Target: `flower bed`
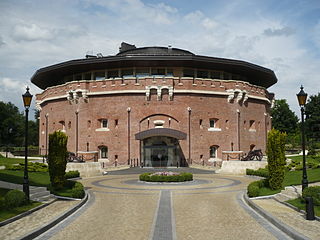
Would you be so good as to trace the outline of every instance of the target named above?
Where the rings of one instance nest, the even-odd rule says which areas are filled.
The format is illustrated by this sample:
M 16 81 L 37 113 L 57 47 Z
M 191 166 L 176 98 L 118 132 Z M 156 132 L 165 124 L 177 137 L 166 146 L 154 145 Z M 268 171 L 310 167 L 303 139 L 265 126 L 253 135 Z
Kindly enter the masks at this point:
M 183 173 L 173 172 L 156 172 L 154 173 L 144 173 L 139 176 L 140 181 L 155 182 L 177 182 L 192 181 L 193 179 L 193 174 L 191 173 L 181 172 Z

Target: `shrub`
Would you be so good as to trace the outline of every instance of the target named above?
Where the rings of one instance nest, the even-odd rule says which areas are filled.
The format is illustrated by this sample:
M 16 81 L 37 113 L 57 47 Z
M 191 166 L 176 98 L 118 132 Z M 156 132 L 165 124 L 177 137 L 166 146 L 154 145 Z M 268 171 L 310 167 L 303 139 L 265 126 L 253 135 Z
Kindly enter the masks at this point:
M 70 171 L 66 172 L 65 177 L 66 179 L 75 178 L 79 177 L 80 176 L 80 172 L 77 170 L 73 171 Z
M 269 172 L 267 168 L 259 168 L 258 170 L 248 169 L 246 169 L 246 175 L 250 175 L 259 176 L 266 178 L 269 178 Z
M 259 196 L 259 194 L 260 188 L 267 187 L 269 187 L 269 184 L 268 179 L 261 179 L 263 180 L 255 181 L 253 182 L 248 185 L 247 189 L 247 193 L 249 197 L 255 197 Z
M 28 162 L 28 171 L 31 172 L 48 172 L 48 166 L 46 164 L 37 162 L 36 163 L 30 162 Z M 5 168 L 8 170 L 24 170 L 24 163 L 20 163 L 17 165 L 12 165 Z
M 190 173 L 182 172 L 182 173 L 175 175 L 154 175 L 154 173 L 144 173 L 139 176 L 139 180 L 141 181 L 154 182 L 176 182 L 191 181 L 193 180 L 193 176 L 192 173 Z
M 72 193 L 72 197 L 75 198 L 83 198 L 85 195 L 84 187 L 83 186 L 80 182 L 75 182 L 75 183 L 71 191 Z
M 57 131 L 49 135 L 49 148 L 48 161 L 50 180 L 53 187 L 53 188 L 60 189 L 62 188 L 65 182 L 65 172 L 67 161 L 67 142 L 68 138 L 63 132 Z
M 4 197 L 4 204 L 7 209 L 9 209 L 17 207 L 24 205 L 27 201 L 24 192 L 23 192 L 19 190 L 10 190 L 9 193 L 8 191 Z
M 313 199 L 314 205 L 320 206 L 320 186 L 313 186 L 305 188 L 302 194 L 303 199 L 305 199 L 307 197 L 312 197 Z
M 286 134 L 274 129 L 273 129 L 268 133 L 267 150 L 268 161 L 269 179 L 269 184 L 271 189 L 274 190 L 281 189 L 284 178 L 284 172 L 286 163 L 285 152 L 285 148 Z

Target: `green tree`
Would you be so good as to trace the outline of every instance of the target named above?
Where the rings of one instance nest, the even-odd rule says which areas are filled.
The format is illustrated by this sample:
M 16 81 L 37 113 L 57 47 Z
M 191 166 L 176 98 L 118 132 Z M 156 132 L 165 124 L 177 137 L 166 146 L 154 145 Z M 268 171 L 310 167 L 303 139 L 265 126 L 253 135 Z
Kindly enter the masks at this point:
M 275 104 L 271 110 L 272 122 L 272 126 L 273 128 L 282 132 L 286 132 L 288 134 L 294 134 L 297 132 L 298 128 L 298 118 L 293 111 L 291 111 L 285 99 L 281 99 L 279 100 L 275 100 Z
M 68 138 L 67 135 L 62 132 L 58 131 L 55 132 L 49 135 L 49 145 L 48 162 L 49 172 L 51 184 L 55 189 L 58 189 L 63 187 L 65 182 L 65 173 L 67 162 L 67 142 Z
M 282 188 L 282 184 L 284 179 L 285 163 L 286 165 L 285 151 L 286 133 L 283 133 L 275 129 L 273 129 L 268 133 L 267 150 L 268 163 L 269 177 L 269 182 L 270 188 L 274 190 Z
M 18 108 L 13 104 L 9 102 L 10 103 L 5 103 L 0 101 L 0 146 L 23 146 L 24 136 L 24 117 L 22 113 L 20 113 Z
M 309 140 L 318 141 L 320 141 L 320 93 L 317 94 L 319 95 L 314 95 L 310 96 L 306 105 L 305 104 L 306 122 L 306 134 Z

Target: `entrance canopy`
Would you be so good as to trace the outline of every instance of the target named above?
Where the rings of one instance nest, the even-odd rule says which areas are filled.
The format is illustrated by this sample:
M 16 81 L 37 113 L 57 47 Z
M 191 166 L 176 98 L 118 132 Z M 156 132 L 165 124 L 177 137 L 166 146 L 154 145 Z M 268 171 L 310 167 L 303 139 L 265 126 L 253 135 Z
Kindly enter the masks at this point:
M 178 130 L 167 128 L 152 128 L 154 129 L 149 129 L 144 131 L 138 132 L 140 133 L 135 134 L 135 139 L 138 140 L 142 140 L 150 137 L 159 136 L 165 136 L 174 138 L 180 140 L 185 140 L 187 136 L 187 134 Z

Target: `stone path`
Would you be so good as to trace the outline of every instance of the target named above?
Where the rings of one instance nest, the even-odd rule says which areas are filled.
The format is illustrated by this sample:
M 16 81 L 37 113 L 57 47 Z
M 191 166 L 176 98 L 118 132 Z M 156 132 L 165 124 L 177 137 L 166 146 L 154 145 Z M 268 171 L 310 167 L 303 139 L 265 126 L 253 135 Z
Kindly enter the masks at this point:
M 278 239 L 285 240 L 291 238 L 275 227 L 263 217 L 249 207 L 242 198 L 248 184 L 255 179 L 238 176 L 227 176 L 215 174 L 211 171 L 193 170 L 195 181 L 183 183 L 166 183 L 162 184 L 138 182 L 137 169 L 117 171 L 109 175 L 81 180 L 91 195 L 88 201 L 83 207 L 54 227 L 35 239 L 73 239 L 77 240 L 82 239 L 150 240 L 173 239 L 191 240 L 222 239 Z M 40 226 L 69 208 L 73 202 L 59 201 L 27 217 L 6 226 L 0 228 L 0 239 L 17 239 Z M 254 200 L 255 203 L 283 222 L 291 224 L 292 228 L 302 232 L 306 239 L 320 239 L 319 230 L 319 221 L 310 222 L 305 220 L 300 214 L 269 198 L 268 200 Z
M 243 177 L 224 177 L 213 174 L 195 174 L 195 179 L 202 180 L 195 184 L 143 184 L 137 181 L 139 175 L 114 175 L 82 180 L 83 184 L 89 189 L 93 198 L 89 201 L 90 207 L 81 213 L 68 219 L 68 222 L 64 222 L 40 236 L 36 239 L 91 239 L 143 240 L 150 239 L 154 240 L 163 239 L 267 239 L 290 239 L 266 222 L 262 224 L 259 216 L 254 217 L 248 213 L 248 209 L 241 207 L 238 195 L 242 193 L 248 183 L 253 180 Z
M 77 201 L 61 201 L 59 200 L 54 202 L 48 206 L 37 211 L 29 215 L 11 223 L 4 226 L 0 227 L 0 239 L 18 239 L 24 236 L 30 232 L 50 222 L 61 214 L 69 209 L 77 203 Z

